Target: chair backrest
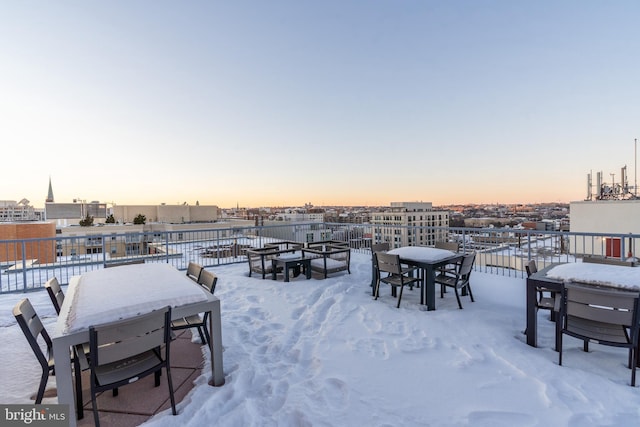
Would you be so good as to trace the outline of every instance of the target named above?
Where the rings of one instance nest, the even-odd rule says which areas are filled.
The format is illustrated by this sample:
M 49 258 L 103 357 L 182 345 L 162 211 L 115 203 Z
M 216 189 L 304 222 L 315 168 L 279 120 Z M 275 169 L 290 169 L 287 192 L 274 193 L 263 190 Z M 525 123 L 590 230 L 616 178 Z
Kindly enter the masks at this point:
M 454 252 L 458 252 L 459 250 L 459 244 L 458 242 L 438 241 L 436 241 L 434 246 L 435 248 L 440 249 L 449 250 Z
M 569 323 L 572 317 L 589 320 L 591 322 L 581 322 L 581 334 L 591 336 L 595 339 L 606 340 L 601 334 L 606 334 L 606 328 L 602 328 L 602 324 L 617 325 L 628 328 L 638 328 L 638 301 L 640 297 L 640 293 L 615 289 L 606 289 L 567 283 L 565 285 L 566 313 Z
M 474 252 L 464 255 L 462 261 L 459 265 L 458 275 L 460 279 L 468 280 L 473 268 L 474 263 L 476 254 Z
M 527 264 L 525 267 L 527 274 L 528 277 L 537 272 L 537 265 L 535 259 L 531 259 Z
M 204 268 L 200 265 L 194 262 L 189 262 L 188 267 L 186 274 L 189 278 L 197 282 L 203 269 Z
M 402 269 L 399 255 L 395 255 L 382 252 L 375 252 L 374 254 L 377 267 L 380 272 L 385 272 L 393 274 L 402 274 Z
M 64 301 L 64 294 L 56 277 L 51 277 L 44 285 L 53 304 L 57 314 L 59 314 L 62 305 Z
M 41 366 L 44 368 L 48 366 L 48 362 L 47 358 L 44 354 L 38 340 L 40 336 L 45 344 L 48 351 L 52 352 L 52 343 L 51 339 L 32 305 L 28 299 L 24 298 L 17 303 L 13 310 L 13 314 L 16 320 L 30 345 Z
M 212 294 L 214 294 L 215 289 L 217 282 L 217 276 L 213 273 L 203 268 L 198 279 L 198 283 Z
M 379 243 L 373 244 L 371 246 L 371 251 L 372 253 L 379 252 L 385 252 L 389 250 L 390 246 L 389 242 L 381 242 L 383 243 Z
M 94 368 L 131 357 L 159 347 L 163 345 L 169 346 L 170 340 L 170 306 L 142 315 L 101 325 L 90 327 L 90 346 L 91 350 L 90 365 Z

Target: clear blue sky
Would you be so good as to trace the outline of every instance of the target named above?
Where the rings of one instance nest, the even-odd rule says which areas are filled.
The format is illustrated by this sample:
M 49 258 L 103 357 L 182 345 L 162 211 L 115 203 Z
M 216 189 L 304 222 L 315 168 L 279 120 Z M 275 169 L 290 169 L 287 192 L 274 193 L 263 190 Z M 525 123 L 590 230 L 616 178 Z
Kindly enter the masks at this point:
M 640 1 L 335 1 L 59 1 L 4 2 L 0 7 L 0 136 L 1 143 L 0 200 L 30 199 L 35 206 L 43 206 L 50 176 L 57 202 L 69 202 L 74 198 L 122 204 L 191 203 L 250 206 L 317 204 L 388 204 L 392 201 L 431 201 L 435 203 L 509 203 L 582 200 L 586 195 L 586 173 L 603 171 L 606 180 L 619 179 L 621 166 L 627 165 L 632 186 L 635 172 L 634 138 L 640 138 Z

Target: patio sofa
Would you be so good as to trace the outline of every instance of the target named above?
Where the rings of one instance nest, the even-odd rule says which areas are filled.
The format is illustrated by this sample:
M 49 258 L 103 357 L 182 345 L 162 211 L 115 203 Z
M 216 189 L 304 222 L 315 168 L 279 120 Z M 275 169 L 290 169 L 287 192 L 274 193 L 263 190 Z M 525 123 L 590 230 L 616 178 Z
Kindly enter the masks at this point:
M 262 248 L 254 248 L 246 250 L 246 255 L 249 265 L 249 277 L 251 277 L 252 273 L 256 273 L 261 274 L 263 279 L 267 276 L 266 275 L 272 273 L 272 259 L 286 253 L 294 253 L 301 248 L 278 249 L 278 247 L 266 247 Z
M 311 258 L 311 270 L 320 273 L 325 279 L 330 274 L 346 270 L 350 275 L 350 248 L 342 246 L 325 245 L 317 248 L 303 248 L 302 251 L 303 257 Z

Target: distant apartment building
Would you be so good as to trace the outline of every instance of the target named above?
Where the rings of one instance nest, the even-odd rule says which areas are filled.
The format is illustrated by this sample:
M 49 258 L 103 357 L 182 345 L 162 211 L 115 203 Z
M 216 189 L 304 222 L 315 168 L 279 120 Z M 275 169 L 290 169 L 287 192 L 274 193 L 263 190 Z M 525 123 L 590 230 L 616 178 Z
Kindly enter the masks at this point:
M 319 223 L 324 222 L 324 218 L 325 214 L 322 212 L 316 212 L 312 213 L 308 212 L 301 212 L 297 210 L 293 209 L 287 209 L 273 215 L 273 220 L 276 221 L 301 222 L 315 222 Z
M 372 243 L 389 242 L 392 247 L 411 246 L 432 246 L 437 241 L 444 241 L 448 240 L 449 211 L 433 210 L 432 202 L 392 202 L 389 209 L 382 212 L 371 213 L 371 223 L 373 227 Z
M 363 224 L 370 222 L 370 212 L 366 211 L 367 212 L 343 212 L 339 213 L 335 212 L 329 212 L 325 213 L 325 221 L 331 223 Z

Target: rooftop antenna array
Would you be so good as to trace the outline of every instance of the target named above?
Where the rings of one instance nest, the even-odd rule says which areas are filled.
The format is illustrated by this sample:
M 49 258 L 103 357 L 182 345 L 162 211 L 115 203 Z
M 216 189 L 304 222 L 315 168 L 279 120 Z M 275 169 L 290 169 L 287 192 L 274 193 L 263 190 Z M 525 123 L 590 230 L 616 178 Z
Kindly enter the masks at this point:
M 615 183 L 615 173 L 610 173 L 611 179 L 610 183 L 603 182 L 603 172 L 597 172 L 596 179 L 595 192 L 592 180 L 592 172 L 587 173 L 587 192 L 586 201 L 597 200 L 634 200 L 638 199 L 637 164 L 637 137 L 634 141 L 634 186 L 629 185 L 629 181 L 626 165 L 621 168 L 620 179 L 619 183 Z

